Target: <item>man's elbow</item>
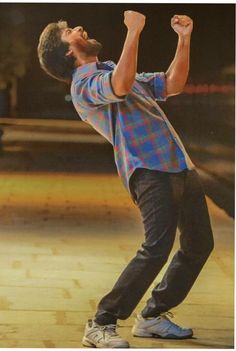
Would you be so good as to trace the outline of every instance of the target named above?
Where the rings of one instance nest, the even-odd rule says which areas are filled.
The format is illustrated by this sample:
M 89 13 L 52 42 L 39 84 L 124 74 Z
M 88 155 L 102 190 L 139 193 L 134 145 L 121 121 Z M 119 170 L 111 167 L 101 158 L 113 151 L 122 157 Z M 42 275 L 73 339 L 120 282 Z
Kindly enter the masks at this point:
M 166 92 L 167 96 L 179 95 L 180 94 L 184 91 L 185 83 L 186 85 L 186 80 L 181 77 L 178 78 L 180 79 L 176 79 L 176 77 L 174 77 L 166 73 L 167 80 L 166 81 Z

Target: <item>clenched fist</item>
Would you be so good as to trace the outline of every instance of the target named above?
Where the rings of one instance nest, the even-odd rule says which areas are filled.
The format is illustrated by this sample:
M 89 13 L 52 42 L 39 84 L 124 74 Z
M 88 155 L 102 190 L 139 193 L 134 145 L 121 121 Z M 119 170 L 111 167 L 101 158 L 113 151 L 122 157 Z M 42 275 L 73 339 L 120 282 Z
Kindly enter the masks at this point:
M 193 22 L 191 18 L 185 15 L 176 15 L 172 17 L 171 21 L 171 25 L 174 30 L 178 35 L 183 36 L 187 36 L 191 34 L 193 27 Z
M 132 11 L 125 11 L 124 14 L 124 22 L 129 31 L 134 31 L 140 34 L 143 29 L 145 24 L 145 16 L 142 14 L 138 12 Z

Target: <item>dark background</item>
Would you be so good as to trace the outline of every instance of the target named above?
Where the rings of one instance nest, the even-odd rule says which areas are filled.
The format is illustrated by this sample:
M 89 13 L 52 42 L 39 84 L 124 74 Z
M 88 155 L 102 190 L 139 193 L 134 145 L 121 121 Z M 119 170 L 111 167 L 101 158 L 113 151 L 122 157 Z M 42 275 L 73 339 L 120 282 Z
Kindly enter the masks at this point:
M 123 11 L 128 10 L 136 10 L 146 15 L 146 24 L 140 40 L 138 67 L 138 72 L 166 71 L 174 56 L 177 43 L 177 36 L 170 25 L 171 17 L 176 14 L 186 14 L 193 18 L 194 24 L 191 46 L 191 62 L 188 83 L 195 87 L 192 93 L 183 93 L 160 104 L 182 139 L 193 161 L 202 172 L 201 176 L 208 195 L 232 216 L 234 211 L 234 101 L 235 33 L 235 4 L 152 4 L 66 3 L 29 3 L 0 3 L 0 29 L 6 33 L 13 28 L 21 30 L 30 51 L 26 74 L 18 80 L 17 97 L 17 106 L 14 117 L 32 120 L 37 119 L 68 120 L 68 129 L 70 120 L 80 120 L 71 103 L 69 86 L 55 80 L 45 74 L 39 66 L 37 55 L 37 47 L 40 34 L 47 24 L 61 19 L 67 20 L 70 27 L 82 25 L 88 33 L 90 38 L 95 38 L 103 44 L 103 49 L 98 59 L 118 61 L 126 34 L 126 28 L 123 22 Z M 18 170 L 46 170 L 81 171 L 85 170 L 115 171 L 112 149 L 110 145 L 98 146 L 63 143 L 46 144 L 42 142 L 40 147 L 34 143 L 33 139 L 26 152 L 4 155 L 13 157 L 5 165 L 2 158 L 2 170 L 9 170 L 14 168 Z M 215 85 L 219 87 L 226 85 L 232 88 L 230 92 L 214 92 L 202 93 L 196 90 L 199 84 Z M 27 166 L 21 160 L 28 160 Z
M 223 74 L 224 69 L 234 63 L 234 5 L 230 4 L 132 4 L 74 3 L 30 4 L 16 3 L 6 4 L 0 3 L 0 16 L 1 22 L 6 21 L 14 26 L 20 26 L 24 28 L 26 42 L 31 50 L 29 63 L 26 74 L 19 82 L 18 95 L 18 116 L 30 117 L 71 118 L 77 117 L 70 103 L 65 101 L 65 95 L 70 91 L 67 86 L 52 79 L 44 74 L 39 67 L 36 50 L 40 33 L 48 23 L 63 19 L 68 21 L 69 26 L 82 25 L 88 32 L 90 37 L 94 37 L 104 45 L 99 60 L 113 59 L 117 63 L 126 34 L 126 28 L 123 23 L 123 11 L 130 9 L 138 11 L 146 15 L 146 25 L 141 37 L 138 64 L 138 71 L 165 71 L 173 58 L 176 46 L 177 36 L 170 26 L 170 19 L 175 14 L 186 14 L 192 17 L 194 21 L 194 29 L 192 37 L 191 54 L 191 68 L 188 82 L 201 83 L 223 82 L 233 79 Z

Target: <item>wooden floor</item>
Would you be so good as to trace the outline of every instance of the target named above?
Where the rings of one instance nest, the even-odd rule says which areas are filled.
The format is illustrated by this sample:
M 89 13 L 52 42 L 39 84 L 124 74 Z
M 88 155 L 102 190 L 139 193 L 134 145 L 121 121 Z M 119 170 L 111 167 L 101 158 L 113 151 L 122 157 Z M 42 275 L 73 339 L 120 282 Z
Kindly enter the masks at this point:
M 85 323 L 88 318 L 93 316 L 100 298 L 110 289 L 121 271 L 138 249 L 143 237 L 142 226 L 138 211 L 129 198 L 117 176 L 111 175 L 35 174 L 4 173 L 0 175 L 1 194 L 0 199 L 0 267 L 0 348 L 80 348 Z M 119 321 L 119 331 L 122 336 L 127 338 L 132 348 L 233 348 L 233 280 L 234 276 L 233 239 L 233 220 L 228 217 L 208 199 L 216 245 L 214 251 L 188 297 L 181 305 L 173 309 L 174 322 L 194 328 L 195 338 L 184 341 L 175 341 L 135 338 L 131 336 L 131 327 L 133 323 L 134 313 L 127 321 Z M 140 311 L 149 295 L 150 289 L 140 303 L 135 313 Z M 154 284 L 161 279 L 162 272 Z

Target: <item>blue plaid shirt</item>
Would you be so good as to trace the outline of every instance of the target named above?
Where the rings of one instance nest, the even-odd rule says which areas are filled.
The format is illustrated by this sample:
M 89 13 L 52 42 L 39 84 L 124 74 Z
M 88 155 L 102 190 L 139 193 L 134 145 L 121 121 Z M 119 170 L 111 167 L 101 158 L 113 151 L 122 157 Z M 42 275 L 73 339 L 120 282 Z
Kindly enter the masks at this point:
M 118 172 L 126 188 L 129 190 L 129 181 L 131 176 L 136 168 L 146 168 L 165 172 L 176 173 L 186 169 L 193 169 L 194 166 L 177 134 L 162 110 L 158 105 L 156 100 L 166 100 L 165 73 L 146 73 L 136 74 L 136 78 L 130 93 L 123 97 L 119 97 L 114 94 L 111 83 L 111 77 L 115 64 L 111 61 L 105 62 L 95 62 L 80 66 L 74 71 L 71 87 L 71 94 L 73 103 L 82 120 L 88 123 L 103 136 L 113 145 L 115 160 Z

